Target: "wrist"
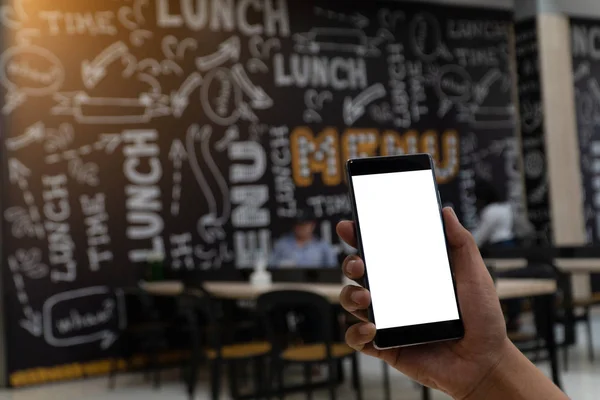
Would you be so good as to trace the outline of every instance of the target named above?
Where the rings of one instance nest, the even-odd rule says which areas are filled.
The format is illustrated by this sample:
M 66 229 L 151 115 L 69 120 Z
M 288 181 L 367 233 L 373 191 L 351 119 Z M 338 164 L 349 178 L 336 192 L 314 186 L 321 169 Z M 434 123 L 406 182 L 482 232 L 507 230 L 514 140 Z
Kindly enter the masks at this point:
M 505 381 L 512 368 L 511 364 L 522 355 L 510 340 L 506 338 L 493 360 L 490 367 L 480 379 L 474 385 L 467 395 L 458 398 L 462 400 L 473 400 L 486 399 L 497 387 L 501 386 L 501 382 Z

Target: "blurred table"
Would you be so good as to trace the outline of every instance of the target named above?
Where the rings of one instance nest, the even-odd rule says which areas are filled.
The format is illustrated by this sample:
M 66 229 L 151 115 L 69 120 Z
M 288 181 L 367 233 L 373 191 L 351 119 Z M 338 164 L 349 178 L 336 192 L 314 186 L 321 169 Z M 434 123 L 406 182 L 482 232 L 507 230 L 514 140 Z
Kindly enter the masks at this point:
M 556 351 L 556 344 L 554 334 L 555 311 L 554 302 L 554 295 L 558 287 L 554 280 L 542 279 L 497 279 L 496 284 L 496 291 L 501 300 L 536 297 L 543 301 L 545 313 L 544 318 L 545 322 L 544 337 L 551 367 L 553 381 L 560 386 L 560 382 Z M 215 297 L 230 300 L 256 300 L 261 294 L 276 290 L 299 290 L 315 292 L 327 298 L 331 303 L 339 304 L 339 296 L 344 284 L 316 284 L 294 283 L 274 283 L 263 286 L 254 286 L 247 282 L 205 282 L 202 287 Z M 160 296 L 177 296 L 183 293 L 184 289 L 183 283 L 179 281 L 167 281 L 163 282 L 140 282 L 140 287 L 152 294 Z M 423 394 L 424 400 L 430 396 L 426 388 Z M 191 291 L 197 290 L 199 295 L 203 295 L 199 289 L 190 289 Z
M 344 284 L 315 284 L 293 283 L 275 283 L 264 286 L 254 286 L 247 282 L 206 282 L 203 286 L 207 291 L 216 297 L 229 300 L 254 300 L 266 292 L 277 290 L 298 290 L 315 292 L 323 296 L 333 303 L 339 303 L 339 296 Z M 536 297 L 555 293 L 557 289 L 555 280 L 537 279 L 498 279 L 496 283 L 496 290 L 500 300 L 525 297 Z M 143 282 L 139 284 L 141 288 L 155 295 L 164 296 L 177 296 L 183 293 L 184 289 L 183 283 L 179 281 L 165 281 L 163 282 Z

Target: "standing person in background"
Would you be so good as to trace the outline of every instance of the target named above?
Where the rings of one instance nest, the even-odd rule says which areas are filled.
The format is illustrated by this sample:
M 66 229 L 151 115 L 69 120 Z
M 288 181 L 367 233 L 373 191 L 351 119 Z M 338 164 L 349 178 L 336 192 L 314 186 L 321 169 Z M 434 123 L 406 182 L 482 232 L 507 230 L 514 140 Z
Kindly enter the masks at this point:
M 314 214 L 307 210 L 300 210 L 297 214 L 294 224 L 293 231 L 279 239 L 275 244 L 270 258 L 269 265 L 272 268 L 296 267 L 299 268 L 335 268 L 338 263 L 337 256 L 332 246 L 314 235 L 317 224 Z
M 481 180 L 476 182 L 475 191 L 480 218 L 478 227 L 472 232 L 478 247 L 490 246 L 491 247 L 515 247 L 516 243 L 514 231 L 514 212 L 512 206 L 490 182 Z

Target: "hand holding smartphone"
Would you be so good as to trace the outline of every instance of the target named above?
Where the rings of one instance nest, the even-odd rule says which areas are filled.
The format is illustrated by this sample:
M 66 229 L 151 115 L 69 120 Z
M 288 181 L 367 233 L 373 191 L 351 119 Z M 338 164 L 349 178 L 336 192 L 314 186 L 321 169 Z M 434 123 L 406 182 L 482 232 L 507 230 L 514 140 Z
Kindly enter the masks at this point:
M 347 170 L 356 227 L 359 251 L 365 264 L 364 285 L 371 293 L 370 319 L 377 327 L 374 345 L 378 350 L 462 338 L 464 331 L 446 239 L 442 215 L 442 206 L 435 178 L 433 163 L 429 155 L 418 155 L 357 159 L 348 161 Z

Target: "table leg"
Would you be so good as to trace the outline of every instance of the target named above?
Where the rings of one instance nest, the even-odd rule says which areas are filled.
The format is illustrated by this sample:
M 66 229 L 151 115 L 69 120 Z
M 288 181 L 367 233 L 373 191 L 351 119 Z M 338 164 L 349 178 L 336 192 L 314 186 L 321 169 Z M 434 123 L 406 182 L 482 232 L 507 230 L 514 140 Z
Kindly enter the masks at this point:
M 425 386 L 422 386 L 422 400 L 430 400 L 431 396 L 431 392 L 429 388 Z
M 555 320 L 555 306 L 554 302 L 555 298 L 554 295 L 543 296 L 542 301 L 544 302 L 545 338 L 546 346 L 551 367 L 552 380 L 557 386 L 561 387 L 560 376 L 559 377 L 560 372 L 558 367 L 557 350 L 554 328 Z
M 384 384 L 383 382 L 384 388 L 384 399 L 387 400 L 391 400 L 391 389 L 390 385 L 389 368 L 388 364 L 386 362 L 382 361 L 383 370 Z
M 564 327 L 565 331 L 564 338 L 564 347 L 575 344 L 575 321 L 573 305 L 572 275 L 564 272 L 560 277 L 563 294 L 564 320 Z

